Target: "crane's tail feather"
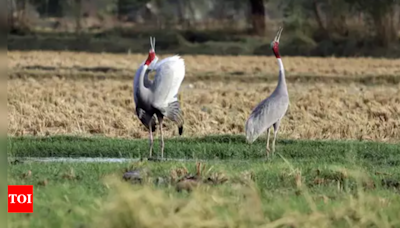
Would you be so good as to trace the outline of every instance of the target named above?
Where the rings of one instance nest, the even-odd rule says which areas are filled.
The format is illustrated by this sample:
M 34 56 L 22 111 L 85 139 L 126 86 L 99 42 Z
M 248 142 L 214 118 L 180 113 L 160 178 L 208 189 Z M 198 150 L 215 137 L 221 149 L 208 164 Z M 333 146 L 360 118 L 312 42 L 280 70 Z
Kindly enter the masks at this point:
M 174 101 L 168 105 L 168 107 L 166 110 L 166 116 L 177 124 L 179 133 L 179 135 L 182 135 L 183 131 L 184 118 L 183 117 L 182 112 L 180 108 L 180 104 L 179 101 Z
M 178 127 L 179 135 L 182 135 L 183 133 L 183 125 L 180 127 Z

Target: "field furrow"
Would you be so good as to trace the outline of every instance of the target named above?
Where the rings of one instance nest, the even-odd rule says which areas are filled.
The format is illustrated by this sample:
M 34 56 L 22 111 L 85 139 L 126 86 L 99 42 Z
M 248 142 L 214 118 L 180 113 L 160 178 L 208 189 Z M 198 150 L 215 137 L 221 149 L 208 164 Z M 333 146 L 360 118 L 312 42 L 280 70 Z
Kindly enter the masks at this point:
M 63 71 L 70 69 L 80 70 L 88 70 L 93 69 L 94 72 L 107 72 L 111 74 L 116 71 L 132 72 L 132 77 L 137 68 L 147 57 L 147 55 L 141 54 L 101 54 L 66 52 L 47 52 L 43 51 L 37 52 L 20 52 L 14 51 L 8 53 L 9 62 L 8 64 L 10 71 L 25 69 L 35 69 Z M 302 76 L 352 77 L 379 76 L 393 76 L 400 77 L 400 59 L 356 58 L 336 58 L 300 57 L 288 57 L 282 56 L 287 75 Z M 187 75 L 195 77 L 199 75 L 210 74 L 217 75 L 222 74 L 245 75 L 275 75 L 278 70 L 275 57 L 269 56 L 224 56 L 184 55 Z M 160 60 L 168 55 L 159 55 Z

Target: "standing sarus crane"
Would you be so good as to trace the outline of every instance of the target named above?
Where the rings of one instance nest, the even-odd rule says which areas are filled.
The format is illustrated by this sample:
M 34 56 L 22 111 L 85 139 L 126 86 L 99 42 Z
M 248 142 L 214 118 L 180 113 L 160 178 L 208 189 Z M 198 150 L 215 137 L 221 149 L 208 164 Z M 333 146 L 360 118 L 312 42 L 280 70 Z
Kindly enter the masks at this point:
M 271 43 L 271 47 L 276 58 L 279 66 L 279 75 L 277 87 L 275 89 L 269 97 L 259 103 L 254 109 L 247 120 L 245 125 L 246 135 L 246 139 L 248 143 L 252 143 L 263 133 L 267 130 L 267 141 L 266 152 L 268 158 L 270 151 L 269 144 L 270 128 L 273 127 L 274 129 L 274 138 L 272 144 L 272 153 L 276 152 L 275 151 L 275 142 L 279 128 L 280 123 L 288 108 L 289 102 L 289 97 L 285 77 L 284 67 L 279 53 L 279 41 L 283 28 L 281 27 L 278 31 L 276 37 Z
M 164 116 L 175 122 L 178 127 L 179 135 L 182 135 L 184 121 L 177 94 L 185 75 L 185 67 L 184 60 L 177 55 L 166 58 L 157 63 L 158 59 L 155 53 L 155 38 L 150 37 L 150 48 L 147 60 L 142 63 L 136 73 L 134 79 L 134 99 L 136 107 L 136 113 L 141 122 L 149 131 L 149 140 L 150 148 L 149 157 L 152 158 L 153 142 L 153 133 L 156 129 L 156 116 L 158 120 L 160 134 L 161 152 L 161 158 L 164 158 L 164 147 L 163 130 L 162 128 Z M 153 81 L 149 80 L 148 74 L 152 71 L 156 71 L 156 73 Z

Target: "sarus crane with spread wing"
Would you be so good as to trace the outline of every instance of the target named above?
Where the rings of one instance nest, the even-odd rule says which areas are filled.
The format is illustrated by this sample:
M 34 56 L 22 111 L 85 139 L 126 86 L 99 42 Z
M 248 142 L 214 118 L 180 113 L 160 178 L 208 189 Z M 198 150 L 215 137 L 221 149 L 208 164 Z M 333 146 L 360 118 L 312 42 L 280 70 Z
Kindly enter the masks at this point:
M 141 122 L 149 131 L 149 140 L 150 148 L 149 157 L 152 158 L 153 144 L 153 133 L 156 129 L 156 118 L 157 116 L 160 134 L 161 158 L 164 158 L 163 120 L 164 116 L 175 122 L 178 127 L 179 135 L 182 135 L 184 121 L 178 98 L 178 92 L 185 75 L 185 66 L 184 61 L 181 57 L 177 55 L 166 58 L 158 62 L 158 58 L 155 53 L 155 38 L 150 37 L 150 48 L 147 60 L 142 63 L 136 73 L 134 79 L 134 99 L 136 107 L 136 113 Z M 148 76 L 151 71 L 155 71 L 156 73 L 152 82 Z
M 248 143 L 252 143 L 263 133 L 267 130 L 267 144 L 266 148 L 267 156 L 268 157 L 270 152 L 269 143 L 270 130 L 272 126 L 274 129 L 274 138 L 272 144 L 272 153 L 276 152 L 275 151 L 275 143 L 281 120 L 284 116 L 288 108 L 289 102 L 289 97 L 285 77 L 285 73 L 283 63 L 280 56 L 279 51 L 279 41 L 283 28 L 281 27 L 278 31 L 276 37 L 271 43 L 271 47 L 276 58 L 279 66 L 279 72 L 278 83 L 275 89 L 269 97 L 259 103 L 254 109 L 247 120 L 245 125 L 246 137 Z

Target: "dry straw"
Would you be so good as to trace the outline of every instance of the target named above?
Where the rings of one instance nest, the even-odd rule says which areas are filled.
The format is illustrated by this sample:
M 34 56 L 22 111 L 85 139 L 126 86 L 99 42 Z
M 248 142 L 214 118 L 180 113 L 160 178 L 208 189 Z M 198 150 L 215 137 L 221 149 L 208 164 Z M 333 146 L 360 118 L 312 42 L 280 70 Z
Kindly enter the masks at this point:
M 176 193 L 173 188 L 159 189 L 150 184 L 142 186 L 135 186 L 121 181 L 113 175 L 105 178 L 105 184 L 111 189 L 111 195 L 101 206 L 101 212 L 93 227 L 135 227 L 139 228 L 156 227 L 191 227 L 195 228 L 220 227 L 310 227 L 395 227 L 400 221 L 394 217 L 390 220 L 385 211 L 389 210 L 390 200 L 376 196 L 365 191 L 361 184 L 365 175 L 356 170 L 348 170 L 346 178 L 360 179 L 356 193 L 344 192 L 340 196 L 340 207 L 333 204 L 328 196 L 309 195 L 307 187 L 298 185 L 298 172 L 292 173 L 298 169 L 290 168 L 289 177 L 294 175 L 293 184 L 302 190 L 296 196 L 305 199 L 303 208 L 310 208 L 303 210 L 294 210 L 290 200 L 286 200 L 284 196 L 277 196 L 272 199 L 267 200 L 262 197 L 263 190 L 257 188 L 255 183 L 250 181 L 245 184 L 235 184 L 228 182 L 217 187 L 210 187 L 205 184 L 198 187 L 188 194 Z M 278 207 L 279 215 L 267 213 L 272 210 L 268 207 Z
M 9 66 L 11 70 L 11 75 L 30 76 L 26 78 L 14 78 L 8 81 L 8 99 L 9 135 L 44 135 L 67 134 L 89 135 L 98 134 L 115 137 L 146 138 L 147 134 L 136 117 L 134 111 L 132 78 L 138 64 L 143 61 L 144 55 L 125 55 L 58 52 L 10 52 Z M 285 57 L 284 61 L 288 76 L 288 89 L 290 93 L 290 104 L 287 116 L 282 120 L 281 137 L 296 139 L 354 139 L 384 141 L 400 141 L 400 84 L 387 82 L 374 85 L 372 80 L 364 84 L 358 81 L 341 83 L 339 78 L 358 78 L 370 75 L 383 78 L 387 76 L 400 77 L 400 60 L 395 60 L 360 58 L 349 59 L 339 58 L 313 58 Z M 255 105 L 271 93 L 276 84 L 277 67 L 274 59 L 270 57 L 224 57 L 184 56 L 187 68 L 187 76 L 181 88 L 181 96 L 185 122 L 185 136 L 197 136 L 213 134 L 243 134 L 244 122 Z M 299 82 L 291 81 L 291 77 L 304 74 L 322 78 L 337 78 L 337 83 L 323 80 Z M 103 75 L 106 79 L 79 79 L 80 75 L 88 74 L 81 67 L 91 68 L 93 76 Z M 166 136 L 178 135 L 174 126 L 166 121 Z M 274 80 L 255 80 L 258 75 L 270 75 Z M 99 67 L 110 68 L 117 71 L 96 72 Z M 58 78 L 57 75 L 70 76 L 74 79 Z M 43 71 L 49 77 L 41 78 Z M 129 77 L 119 77 L 120 73 Z M 42 70 L 31 70 L 38 67 Z M 228 75 L 225 79 L 221 74 Z

